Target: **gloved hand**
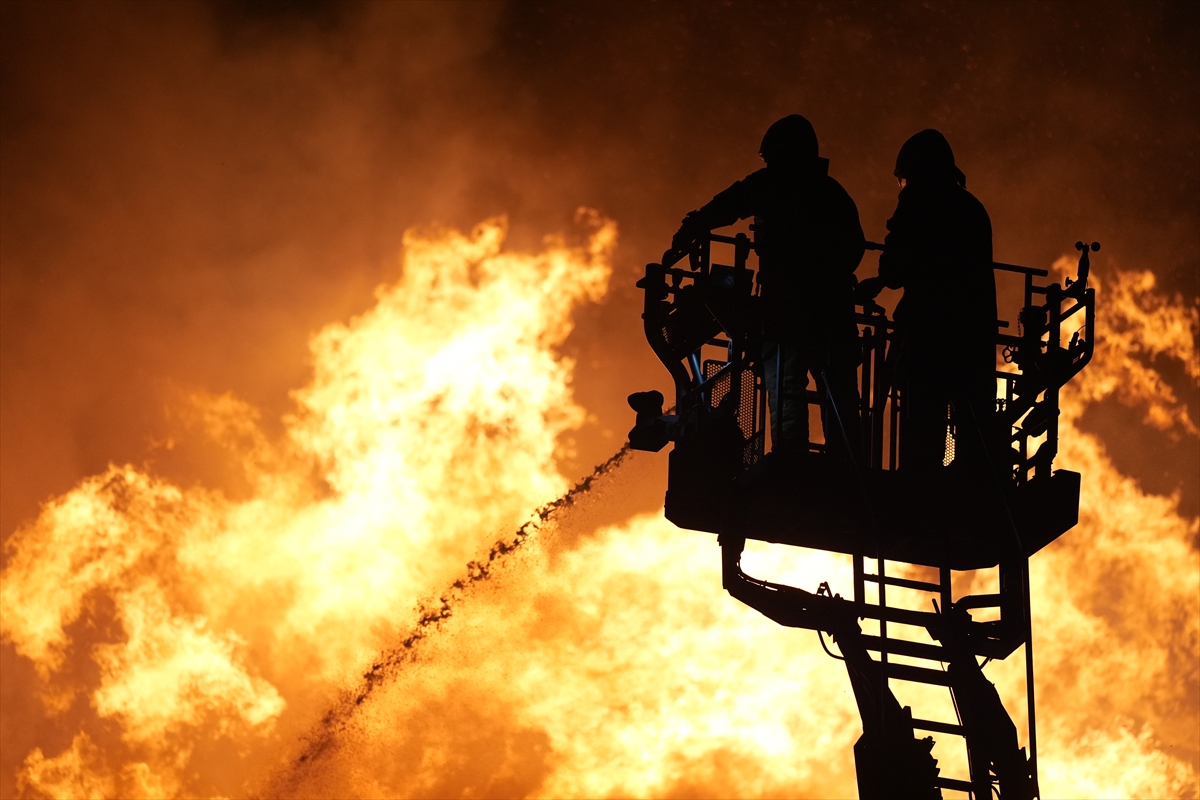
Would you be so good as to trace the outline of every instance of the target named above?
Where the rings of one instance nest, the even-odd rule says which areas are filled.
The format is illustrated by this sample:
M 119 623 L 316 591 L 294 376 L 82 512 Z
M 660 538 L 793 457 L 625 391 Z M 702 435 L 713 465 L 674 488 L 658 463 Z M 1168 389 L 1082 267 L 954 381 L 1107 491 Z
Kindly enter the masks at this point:
M 885 286 L 882 278 L 876 277 L 865 279 L 859 282 L 855 290 L 855 302 L 864 305 L 871 304 Z
M 671 249 L 680 253 L 690 252 L 697 239 L 708 231 L 699 222 L 696 212 L 689 212 L 684 218 L 679 229 L 673 236 Z

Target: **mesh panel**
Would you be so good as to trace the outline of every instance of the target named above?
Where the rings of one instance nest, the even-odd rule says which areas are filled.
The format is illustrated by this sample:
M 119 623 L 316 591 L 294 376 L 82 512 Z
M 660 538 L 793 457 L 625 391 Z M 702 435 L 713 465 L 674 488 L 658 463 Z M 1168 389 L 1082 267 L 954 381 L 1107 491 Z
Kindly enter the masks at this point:
M 947 423 L 945 435 L 945 445 L 943 462 L 943 466 L 948 466 L 955 460 L 955 427 L 952 420 L 949 406 L 947 409 Z
M 727 372 L 714 383 L 710 391 L 710 408 L 717 408 L 729 392 L 732 372 Z M 717 373 L 727 362 L 708 360 L 703 363 L 703 379 L 707 380 Z
M 762 431 L 758 431 L 750 440 L 746 442 L 743 448 L 743 466 L 748 467 L 752 466 L 763 456 L 764 440 L 764 435 Z
M 743 369 L 741 377 L 741 388 L 738 411 L 738 419 L 746 444 L 743 451 L 743 465 L 752 466 L 761 457 L 763 448 L 763 433 L 756 431 L 756 408 L 755 377 L 753 371 L 749 369 Z
M 764 447 L 763 433 L 756 430 L 756 404 L 755 379 L 753 371 L 747 368 L 742 371 L 740 386 L 740 396 L 736 407 L 737 421 L 744 441 L 743 456 L 743 466 L 752 466 L 762 455 Z M 730 392 L 732 372 L 727 372 L 714 383 L 710 392 L 710 408 L 717 408 Z M 706 380 L 716 374 L 727 362 L 709 359 L 702 364 L 703 377 Z

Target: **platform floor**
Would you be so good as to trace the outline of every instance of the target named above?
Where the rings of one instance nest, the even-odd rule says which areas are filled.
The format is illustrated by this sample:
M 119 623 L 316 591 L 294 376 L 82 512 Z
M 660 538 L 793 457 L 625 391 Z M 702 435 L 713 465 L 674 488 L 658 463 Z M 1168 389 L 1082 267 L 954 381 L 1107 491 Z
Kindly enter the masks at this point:
M 827 456 L 811 453 L 784 459 L 770 453 L 738 480 L 718 486 L 696 477 L 701 472 L 673 456 L 665 516 L 681 527 L 786 544 L 958 570 L 990 568 L 1009 557 L 1029 557 L 1077 524 L 1080 474 L 1063 470 L 1020 487 L 1001 488 L 995 480 L 952 467 L 914 474 L 903 471 L 868 470 L 858 473 L 832 463 Z

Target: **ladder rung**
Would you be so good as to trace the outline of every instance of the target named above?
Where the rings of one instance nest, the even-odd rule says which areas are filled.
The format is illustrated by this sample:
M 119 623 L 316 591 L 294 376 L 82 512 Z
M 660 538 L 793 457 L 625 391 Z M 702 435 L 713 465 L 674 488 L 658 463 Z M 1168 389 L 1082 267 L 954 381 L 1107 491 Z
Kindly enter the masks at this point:
M 881 582 L 887 585 L 895 586 L 931 592 L 940 592 L 943 587 L 939 584 L 912 580 L 887 576 L 880 576 L 876 574 L 864 574 L 863 578 L 866 581 L 879 583 Z
M 919 683 L 950 686 L 950 676 L 944 671 L 888 662 L 886 666 L 887 677 Z
M 950 789 L 965 792 L 974 792 L 974 785 L 967 781 L 950 778 L 939 777 L 934 779 L 934 784 L 937 788 Z
M 946 723 L 916 718 L 913 718 L 913 727 L 917 729 L 959 735 L 964 735 L 964 728 L 958 724 Z
M 969 595 L 964 597 L 957 601 L 955 605 L 960 608 L 972 609 L 976 608 L 997 607 L 1002 604 L 1002 595 L 998 594 L 985 594 L 981 595 Z
M 882 607 L 876 604 L 855 603 L 855 614 L 861 618 L 893 622 L 925 628 L 938 620 L 938 615 L 932 611 L 926 612 L 890 607 Z M 1003 659 L 1022 642 L 1007 647 L 1003 641 L 992 639 L 973 643 L 973 652 L 977 655 Z M 973 623 L 982 626 L 993 625 L 989 622 Z
M 856 612 L 859 617 L 877 620 L 881 619 L 921 627 L 925 627 L 932 622 L 936 622 L 938 615 L 932 611 L 917 611 L 868 603 L 858 603 L 856 607 Z
M 942 662 L 948 661 L 941 646 L 930 644 L 889 638 L 884 640 L 877 636 L 864 634 L 861 638 L 866 648 L 872 650 Z

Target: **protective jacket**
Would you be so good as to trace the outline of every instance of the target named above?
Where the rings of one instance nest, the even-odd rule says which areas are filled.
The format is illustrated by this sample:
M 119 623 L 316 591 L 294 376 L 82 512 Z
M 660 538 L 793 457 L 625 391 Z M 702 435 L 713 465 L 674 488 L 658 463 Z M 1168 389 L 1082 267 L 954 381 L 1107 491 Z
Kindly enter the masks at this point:
M 761 291 L 765 310 L 766 335 L 769 339 L 792 342 L 825 351 L 854 339 L 858 332 L 854 324 L 853 275 L 864 253 L 864 237 L 855 203 L 839 183 L 827 174 L 828 159 L 818 158 L 801 168 L 770 166 L 760 169 L 716 195 L 708 204 L 685 218 L 685 228 L 698 232 L 729 225 L 743 218 L 754 216 Z
M 908 336 L 912 358 L 950 361 L 956 368 L 989 373 L 994 369 L 997 310 L 992 257 L 992 233 L 990 219 L 982 204 L 957 182 L 947 181 L 910 182 L 900 193 L 896 211 L 887 223 L 888 233 L 880 260 L 879 276 L 889 288 L 904 288 L 904 293 L 894 317 Z
M 909 181 L 900 194 L 897 210 L 887 224 L 886 248 L 880 259 L 880 278 L 888 287 L 905 289 L 896 311 L 897 357 L 888 356 L 895 367 L 895 377 L 903 391 L 901 467 L 936 468 L 947 462 L 947 408 L 956 431 L 954 461 L 968 467 L 982 467 L 996 460 L 1003 444 L 995 426 L 995 356 L 997 317 L 990 220 L 982 204 L 957 181 L 944 177 Z

